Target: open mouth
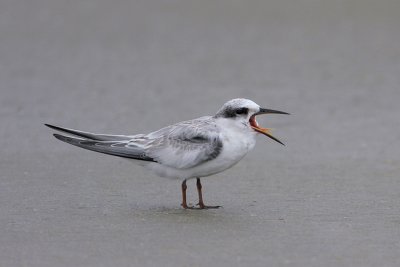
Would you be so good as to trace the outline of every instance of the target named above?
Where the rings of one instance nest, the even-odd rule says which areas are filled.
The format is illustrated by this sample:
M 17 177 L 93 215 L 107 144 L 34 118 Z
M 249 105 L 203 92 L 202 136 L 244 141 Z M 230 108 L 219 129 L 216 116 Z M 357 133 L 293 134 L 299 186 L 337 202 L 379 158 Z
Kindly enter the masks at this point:
M 271 134 L 271 129 L 267 128 L 264 128 L 259 125 L 256 120 L 256 116 L 262 114 L 269 114 L 273 113 L 278 114 L 290 114 L 285 112 L 267 109 L 260 108 L 260 111 L 252 115 L 249 120 L 250 125 L 252 128 L 254 130 L 267 136 L 277 142 L 283 145 L 284 145 L 282 142 Z

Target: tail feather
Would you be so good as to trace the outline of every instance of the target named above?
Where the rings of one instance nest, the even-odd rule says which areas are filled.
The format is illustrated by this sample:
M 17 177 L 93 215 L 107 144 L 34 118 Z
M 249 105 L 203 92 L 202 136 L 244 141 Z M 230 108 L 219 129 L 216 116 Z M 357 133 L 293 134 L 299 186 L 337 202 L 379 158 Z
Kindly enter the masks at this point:
M 98 134 L 86 132 L 65 128 L 60 127 L 48 124 L 44 124 L 48 127 L 55 130 L 71 134 L 77 136 L 92 140 L 105 141 L 122 141 L 131 139 L 131 137 L 123 135 L 116 135 Z
M 58 134 L 54 134 L 54 137 L 62 141 L 70 144 L 76 146 L 101 153 L 122 157 L 127 158 L 146 161 L 151 161 L 156 162 L 153 158 L 147 156 L 142 149 L 131 144 L 127 140 L 121 141 L 106 141 L 92 140 L 70 137 Z

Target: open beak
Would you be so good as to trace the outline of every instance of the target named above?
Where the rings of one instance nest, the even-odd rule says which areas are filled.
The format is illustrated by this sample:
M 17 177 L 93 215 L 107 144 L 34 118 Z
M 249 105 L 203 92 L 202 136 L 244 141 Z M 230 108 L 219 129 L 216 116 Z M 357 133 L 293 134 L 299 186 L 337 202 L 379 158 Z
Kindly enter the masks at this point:
M 260 108 L 260 111 L 256 113 L 251 116 L 249 121 L 252 128 L 256 131 L 265 135 L 279 143 L 283 145 L 284 145 L 281 141 L 273 136 L 272 137 L 271 130 L 272 129 L 267 128 L 263 128 L 259 126 L 257 122 L 255 117 L 258 115 L 265 114 L 284 114 L 289 115 L 289 113 L 284 112 L 280 111 L 262 108 Z

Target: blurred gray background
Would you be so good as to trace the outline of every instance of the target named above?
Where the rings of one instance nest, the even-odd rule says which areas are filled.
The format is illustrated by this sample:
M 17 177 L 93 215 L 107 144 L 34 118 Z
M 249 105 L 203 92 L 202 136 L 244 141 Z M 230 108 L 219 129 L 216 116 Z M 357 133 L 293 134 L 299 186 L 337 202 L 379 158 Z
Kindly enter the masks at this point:
M 400 0 L 275 0 L 271 1 L 207 0 L 132 1 L 80 0 L 0 0 L 0 7 L 0 216 L 0 266 L 400 266 L 400 89 Z M 226 100 L 246 96 L 264 107 L 291 112 L 291 116 L 265 116 L 259 119 L 260 125 L 275 128 L 275 135 L 286 143 L 284 147 L 260 135 L 256 148 L 241 162 L 230 170 L 203 180 L 206 203 L 223 205 L 219 210 L 187 211 L 180 208 L 180 182 L 159 178 L 126 160 L 86 151 L 57 141 L 42 123 L 50 123 L 71 128 L 103 133 L 144 133 L 178 121 L 214 114 Z M 195 184 L 189 182 L 189 200 L 196 202 Z

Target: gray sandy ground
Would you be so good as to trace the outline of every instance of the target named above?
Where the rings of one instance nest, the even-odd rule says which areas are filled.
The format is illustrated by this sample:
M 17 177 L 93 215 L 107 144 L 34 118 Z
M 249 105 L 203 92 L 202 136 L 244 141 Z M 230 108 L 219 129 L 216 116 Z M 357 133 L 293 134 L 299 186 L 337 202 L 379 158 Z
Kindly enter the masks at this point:
M 125 1 L 1 0 L 0 8 L 0 266 L 400 266 L 400 45 L 400 2 L 387 0 L 311 1 L 307 0 L 277 1 Z M 267 116 L 259 119 L 261 125 L 275 128 L 275 134 L 286 143 L 285 147 L 259 136 L 257 147 L 240 163 L 228 171 L 203 180 L 206 203 L 224 205 L 220 210 L 188 211 L 180 209 L 180 182 L 155 177 L 129 161 L 82 150 L 57 141 L 43 122 L 89 131 L 111 133 L 139 133 L 151 131 L 174 122 L 214 113 L 225 101 L 236 97 L 247 97 L 266 107 L 291 112 L 291 116 Z M 196 202 L 195 184 L 189 182 L 189 200 Z

